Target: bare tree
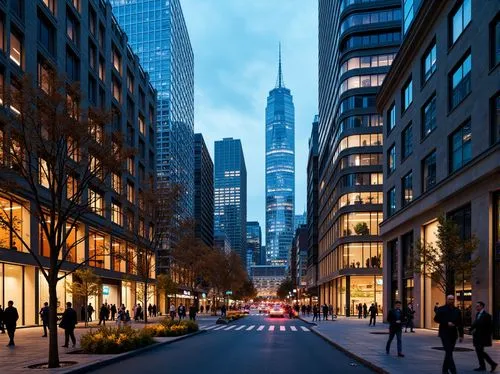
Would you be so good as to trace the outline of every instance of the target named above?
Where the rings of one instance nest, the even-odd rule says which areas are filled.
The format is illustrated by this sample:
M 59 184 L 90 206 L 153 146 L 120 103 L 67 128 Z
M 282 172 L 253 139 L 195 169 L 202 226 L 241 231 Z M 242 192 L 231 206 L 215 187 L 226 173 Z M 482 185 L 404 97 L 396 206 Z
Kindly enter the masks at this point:
M 474 236 L 465 239 L 461 238 L 457 224 L 451 219 L 444 216 L 439 216 L 438 221 L 436 237 L 437 237 L 436 243 L 429 243 L 417 241 L 415 244 L 415 253 L 414 270 L 416 274 L 421 274 L 433 280 L 444 295 L 454 294 L 457 277 L 461 277 L 464 279 L 470 278 L 473 270 L 480 260 L 479 257 L 472 258 L 478 246 L 478 239 Z
M 97 249 L 78 264 L 76 254 L 78 245 L 85 240 L 84 236 L 74 239 L 77 229 L 89 216 L 105 214 L 104 193 L 108 190 L 110 172 L 119 173 L 126 158 L 130 153 L 123 145 L 123 136 L 111 128 L 112 114 L 96 108 L 82 108 L 80 104 L 82 95 L 78 84 L 69 84 L 62 78 L 52 74 L 42 86 L 37 86 L 31 76 L 25 75 L 22 81 L 10 85 L 4 101 L 6 110 L 0 114 L 0 125 L 3 144 L 0 167 L 0 190 L 4 198 L 0 208 L 0 224 L 4 230 L 8 230 L 21 249 L 30 253 L 48 285 L 50 309 L 49 322 L 50 334 L 48 367 L 59 367 L 57 335 L 57 285 L 59 281 L 97 256 L 104 256 L 103 249 Z M 29 240 L 19 229 L 21 221 L 13 215 L 8 203 L 13 201 L 21 206 L 38 225 L 48 248 L 48 253 L 40 253 L 39 248 L 32 248 Z

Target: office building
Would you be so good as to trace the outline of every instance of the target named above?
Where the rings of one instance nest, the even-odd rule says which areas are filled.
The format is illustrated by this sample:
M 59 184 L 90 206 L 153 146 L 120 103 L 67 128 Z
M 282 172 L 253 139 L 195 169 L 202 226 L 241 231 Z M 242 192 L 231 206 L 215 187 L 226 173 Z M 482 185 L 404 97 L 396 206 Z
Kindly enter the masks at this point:
M 415 322 L 419 326 L 427 328 L 435 327 L 433 308 L 436 302 L 444 304 L 445 296 L 434 281 L 414 272 L 414 256 L 416 243 L 436 244 L 438 216 L 443 215 L 457 223 L 462 239 L 475 235 L 480 242 L 476 251 L 479 261 L 471 276 L 466 275 L 455 287 L 456 305 L 462 310 L 466 327 L 471 324 L 477 300 L 485 302 L 494 317 L 496 337 L 500 336 L 500 74 L 500 3 L 493 1 L 443 1 L 431 0 L 422 2 L 419 9 L 407 31 L 399 52 L 384 82 L 377 99 L 378 108 L 384 116 L 384 199 L 384 219 L 380 227 L 384 248 L 384 305 L 391 305 L 396 298 L 406 303 L 412 301 L 417 310 Z
M 245 161 L 240 139 L 225 138 L 215 142 L 215 177 L 214 181 L 215 191 L 215 205 L 214 228 L 216 232 L 224 232 L 227 236 L 232 250 L 239 254 L 244 264 L 246 264 L 246 231 L 247 209 L 247 175 Z
M 296 215 L 294 217 L 294 233 L 296 229 L 302 225 L 308 224 L 307 223 L 307 214 L 305 210 L 302 214 Z
M 5 44 L 0 62 L 0 79 L 4 88 L 9 89 L 18 85 L 26 74 L 30 74 L 43 92 L 49 92 L 52 83 L 49 79 L 51 72 L 66 73 L 68 83 L 79 83 L 81 90 L 80 105 L 83 110 L 89 107 L 100 108 L 114 113 L 112 124 L 96 130 L 96 134 L 109 134 L 118 131 L 124 135 L 127 146 L 136 148 L 138 153 L 127 159 L 127 169 L 120 174 L 114 173 L 97 188 L 88 190 L 93 198 L 92 211 L 80 217 L 67 217 L 79 220 L 66 243 L 74 245 L 60 276 L 67 273 L 79 263 L 87 261 L 91 269 L 102 279 L 102 292 L 88 299 L 96 308 L 102 303 L 124 305 L 129 309 L 142 300 L 144 285 L 136 275 L 132 261 L 137 260 L 137 249 L 133 237 L 150 224 L 142 215 L 140 205 L 141 190 L 152 186 L 155 179 L 155 92 L 137 57 L 127 43 L 127 37 L 114 18 L 109 3 L 100 0 L 56 1 L 31 0 L 15 2 L 0 2 L 2 40 Z M 40 323 L 39 311 L 44 302 L 49 302 L 48 285 L 40 269 L 27 249 L 13 232 L 2 225 L 0 229 L 0 304 L 5 306 L 8 300 L 13 300 L 19 313 L 18 326 Z M 40 218 L 33 213 L 37 206 L 29 189 L 18 188 L 12 191 L 3 190 L 0 196 L 0 204 L 3 212 L 12 212 L 12 219 L 19 220 L 24 242 L 38 255 L 42 265 L 48 271 L 50 246 L 38 222 Z M 78 310 L 86 301 L 71 294 L 68 290 L 75 279 L 71 273 L 59 282 L 57 290 L 58 313 L 63 313 L 67 301 L 71 301 Z M 115 255 L 120 252 L 129 254 L 131 260 L 124 260 Z M 9 135 L 0 131 L 1 142 L 7 142 Z M 15 110 L 12 105 L 1 110 Z M 154 284 L 149 291 L 154 295 Z M 39 183 L 46 188 L 42 178 Z M 1 159 L 2 169 L 6 165 Z M 99 143 L 103 138 L 96 136 Z M 68 100 L 73 100 L 68 93 Z
M 394 0 L 366 1 L 343 0 L 339 1 L 319 0 L 319 115 L 318 138 L 319 155 L 318 164 L 319 181 L 318 264 L 319 268 L 320 302 L 334 305 L 336 314 L 351 315 L 356 304 L 362 303 L 382 305 L 382 244 L 379 234 L 379 224 L 382 220 L 382 117 L 378 115 L 375 105 L 375 97 L 398 49 L 401 38 L 401 1 Z
M 202 240 L 207 246 L 212 247 L 214 244 L 214 181 L 213 176 L 214 166 L 210 155 L 202 134 L 197 133 L 194 138 L 194 179 L 195 185 L 194 204 L 195 232 L 196 236 Z
M 253 255 L 252 259 L 253 265 L 262 265 L 261 260 L 261 255 L 262 235 L 261 228 L 259 222 L 255 221 L 249 221 L 246 226 L 247 234 L 246 238 L 247 240 L 247 248 L 251 248 Z
M 262 265 L 256 265 L 250 267 L 250 277 L 257 291 L 257 297 L 268 298 L 273 299 L 277 297 L 277 291 L 280 285 L 286 278 L 286 266 Z
M 266 200 L 266 250 L 267 262 L 277 265 L 286 265 L 288 254 L 293 237 L 294 231 L 295 177 L 295 149 L 294 128 L 295 124 L 293 99 L 290 90 L 284 86 L 281 61 L 281 47 L 280 47 L 278 71 L 278 76 L 275 88 L 270 91 L 267 99 L 266 114 Z

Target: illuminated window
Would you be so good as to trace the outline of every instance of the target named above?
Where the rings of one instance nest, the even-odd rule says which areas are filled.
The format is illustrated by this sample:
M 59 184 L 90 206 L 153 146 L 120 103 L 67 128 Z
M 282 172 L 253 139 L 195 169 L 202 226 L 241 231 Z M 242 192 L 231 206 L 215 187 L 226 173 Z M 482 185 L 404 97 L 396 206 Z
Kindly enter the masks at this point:
M 38 172 L 39 180 L 39 184 L 46 188 L 49 188 L 50 182 L 49 178 L 50 176 L 49 169 L 46 160 L 40 158 L 39 161 L 39 167 Z
M 409 204 L 413 199 L 413 187 L 412 176 L 412 172 L 410 171 L 409 173 L 405 175 L 402 179 L 402 205 L 403 207 Z
M 68 138 L 68 146 L 67 144 L 68 155 L 73 161 L 78 162 L 81 160 L 81 156 L 80 149 L 77 142 L 74 140 L 70 138 Z
M 50 94 L 52 86 L 51 72 L 47 65 L 42 62 L 38 62 L 38 82 L 39 86 L 45 93 Z
M 112 87 L 113 97 L 119 102 L 121 102 L 121 86 L 113 76 L 112 83 Z
M 103 59 L 99 59 L 99 79 L 104 82 L 105 80 L 105 61 Z
M 145 124 L 144 119 L 140 114 L 138 118 L 139 130 L 142 135 L 145 135 Z
M 130 183 L 127 183 L 127 200 L 132 203 L 136 202 L 135 201 L 135 192 L 134 185 Z
M 112 188 L 116 193 L 120 194 L 122 193 L 122 189 L 121 176 L 117 174 L 113 173 L 112 172 L 112 176 L 111 180 L 112 184 Z
M 75 196 L 78 192 L 78 184 L 77 180 L 73 177 L 68 175 L 67 180 L 66 186 L 67 190 L 67 199 L 71 200 L 75 198 L 77 197 Z
M 133 157 L 129 157 L 127 160 L 127 168 L 128 172 L 132 175 L 134 175 L 135 171 L 135 161 Z
M 105 262 L 105 249 L 104 251 L 105 245 L 105 241 L 104 236 L 97 233 L 91 231 L 89 234 L 89 265 L 100 268 L 104 268 Z
M 103 196 L 99 193 L 91 189 L 89 189 L 89 205 L 91 210 L 95 213 L 102 216 L 104 215 L 104 201 Z
M 134 91 L 134 79 L 131 73 L 128 70 L 127 75 L 127 87 L 129 92 L 133 93 Z
M 123 222 L 122 221 L 122 210 L 121 206 L 115 203 L 112 203 L 111 206 L 111 218 L 112 222 L 120 226 L 122 226 Z
M 94 122 L 90 121 L 89 122 L 89 131 L 93 140 L 100 144 L 102 144 L 103 140 L 103 134 L 104 130 L 103 126 Z
M 55 14 L 56 6 L 56 0 L 43 0 L 43 2 L 46 6 L 51 12 L 51 13 Z
M 16 33 L 11 31 L 10 40 L 10 59 L 19 66 L 21 67 L 22 65 L 23 48 L 22 41 L 20 36 L 16 35 Z
M 121 74 L 121 57 L 117 51 L 113 48 L 112 56 L 112 60 L 114 68 Z
M 80 11 L 80 0 L 72 0 L 72 3 L 76 10 Z

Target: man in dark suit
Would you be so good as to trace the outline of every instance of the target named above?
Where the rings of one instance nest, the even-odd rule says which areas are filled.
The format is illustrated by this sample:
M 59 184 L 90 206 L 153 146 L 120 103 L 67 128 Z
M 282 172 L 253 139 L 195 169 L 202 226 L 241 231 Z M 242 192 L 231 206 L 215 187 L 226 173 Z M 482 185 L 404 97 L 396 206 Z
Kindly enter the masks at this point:
M 404 316 L 401 307 L 401 302 L 396 300 L 395 304 L 395 308 L 390 310 L 387 318 L 390 325 L 389 328 L 389 338 L 386 345 L 386 353 L 389 354 L 390 350 L 391 343 L 395 335 L 397 338 L 397 349 L 399 357 L 404 357 L 404 354 L 402 352 L 402 328 L 403 320 Z
M 13 305 L 13 301 L 8 301 L 8 307 L 4 309 L 3 317 L 3 321 L 7 330 L 8 335 L 9 339 L 8 347 L 15 347 L 14 339 L 16 328 L 17 321 L 19 317 L 17 309 Z
M 434 321 L 439 324 L 439 336 L 441 339 L 443 347 L 445 351 L 445 357 L 442 368 L 442 373 L 446 373 L 450 372 L 453 374 L 457 373 L 456 367 L 453 358 L 453 352 L 458 337 L 460 343 L 462 342 L 464 333 L 461 313 L 459 309 L 454 306 L 455 298 L 453 295 L 447 295 L 447 304 L 438 308 L 435 316 Z
M 66 306 L 67 307 L 62 316 L 61 322 L 60 322 L 59 326 L 64 329 L 65 333 L 65 343 L 62 347 L 68 348 L 69 339 L 71 338 L 72 343 L 74 348 L 76 344 L 76 339 L 74 334 L 74 330 L 77 323 L 77 315 L 76 311 L 72 307 L 72 303 L 67 301 Z
M 497 365 L 484 350 L 484 348 L 492 346 L 492 316 L 485 311 L 485 306 L 484 302 L 480 301 L 476 303 L 476 312 L 477 312 L 475 320 L 472 324 L 471 329 L 473 337 L 473 345 L 474 345 L 480 366 L 473 371 L 486 371 L 485 360 L 491 365 L 491 372 L 495 371 Z

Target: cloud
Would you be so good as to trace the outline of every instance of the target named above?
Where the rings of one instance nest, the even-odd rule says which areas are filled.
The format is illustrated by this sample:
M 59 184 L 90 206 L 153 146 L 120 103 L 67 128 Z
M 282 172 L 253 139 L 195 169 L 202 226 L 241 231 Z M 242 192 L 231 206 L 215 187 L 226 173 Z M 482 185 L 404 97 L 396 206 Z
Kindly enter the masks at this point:
M 317 5 L 314 0 L 180 0 L 182 5 L 195 56 L 195 131 L 202 132 L 213 157 L 213 142 L 224 137 L 241 138 L 248 170 L 248 220 L 259 220 L 264 230 L 265 220 L 265 120 L 264 116 L 267 96 L 276 83 L 278 42 L 282 42 L 283 67 L 285 83 L 294 95 L 296 144 L 296 212 L 301 214 L 306 205 L 306 170 L 309 138 L 312 119 L 317 112 Z

